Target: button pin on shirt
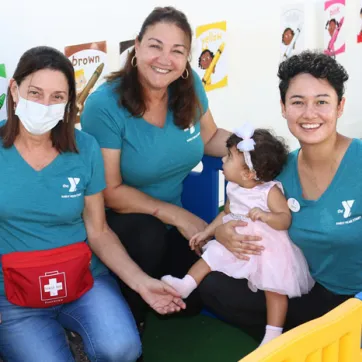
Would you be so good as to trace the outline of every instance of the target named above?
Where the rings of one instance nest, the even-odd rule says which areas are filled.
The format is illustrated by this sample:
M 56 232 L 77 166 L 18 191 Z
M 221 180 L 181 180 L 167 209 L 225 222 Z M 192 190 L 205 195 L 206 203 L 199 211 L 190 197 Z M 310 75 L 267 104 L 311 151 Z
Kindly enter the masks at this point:
M 300 210 L 300 205 L 298 201 L 294 198 L 289 198 L 287 202 L 288 204 L 289 209 L 293 212 L 299 212 Z

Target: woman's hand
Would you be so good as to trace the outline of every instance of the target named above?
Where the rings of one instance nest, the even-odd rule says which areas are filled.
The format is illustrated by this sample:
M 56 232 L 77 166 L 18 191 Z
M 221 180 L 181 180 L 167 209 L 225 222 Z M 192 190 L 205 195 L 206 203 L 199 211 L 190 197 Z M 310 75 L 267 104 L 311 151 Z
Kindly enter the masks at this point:
M 246 255 L 258 255 L 264 250 L 263 246 L 259 245 L 256 242 L 262 239 L 258 236 L 245 235 L 237 233 L 235 229 L 237 227 L 242 227 L 247 225 L 245 221 L 233 220 L 217 227 L 215 231 L 215 236 L 216 240 L 223 244 L 228 250 L 234 254 L 237 258 L 245 260 L 249 260 L 249 257 Z
M 176 225 L 175 225 L 182 235 L 188 240 L 189 240 L 196 234 L 200 232 L 204 231 L 208 224 L 204 220 L 193 214 L 184 209 L 180 208 L 178 213 L 176 216 Z
M 182 309 L 186 309 L 186 305 L 183 301 L 179 293 L 170 286 L 165 283 L 161 281 L 147 276 L 142 281 L 138 286 L 137 291 L 148 305 L 159 314 L 168 314 L 178 312 Z

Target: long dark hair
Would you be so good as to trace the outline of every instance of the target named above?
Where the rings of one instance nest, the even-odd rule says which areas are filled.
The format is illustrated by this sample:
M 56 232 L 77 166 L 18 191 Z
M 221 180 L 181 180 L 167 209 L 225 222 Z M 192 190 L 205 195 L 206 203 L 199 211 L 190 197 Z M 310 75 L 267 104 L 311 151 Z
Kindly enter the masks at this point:
M 38 46 L 30 49 L 23 54 L 18 63 L 13 78 L 19 87 L 25 78 L 37 71 L 44 69 L 49 69 L 59 71 L 63 73 L 67 79 L 69 88 L 69 97 L 63 121 L 61 121 L 51 130 L 51 138 L 53 146 L 60 152 L 78 152 L 76 145 L 74 131 L 76 112 L 76 90 L 73 66 L 66 56 L 59 51 L 53 48 L 45 46 Z M 19 133 L 19 118 L 15 114 L 15 103 L 11 94 L 10 87 L 8 87 L 7 96 L 7 112 L 8 114 L 7 121 L 4 126 L 0 127 L 0 137 L 3 143 L 3 147 L 8 148 L 14 144 L 16 138 Z
M 170 86 L 169 108 L 173 111 L 175 124 L 182 129 L 188 128 L 190 124 L 195 122 L 197 117 L 201 116 L 201 107 L 194 88 L 194 79 L 192 70 L 188 61 L 186 67 L 188 74 L 187 79 L 180 78 L 174 81 Z M 142 117 L 146 110 L 146 106 L 144 92 L 142 86 L 139 81 L 137 68 L 132 66 L 132 59 L 136 53 L 134 48 L 128 55 L 125 65 L 121 70 L 111 73 L 107 78 L 108 82 L 119 81 L 119 85 L 116 90 L 120 97 L 119 104 L 127 109 L 133 117 Z M 159 23 L 166 23 L 173 24 L 180 28 L 187 36 L 191 46 L 192 36 L 192 31 L 189 23 L 184 13 L 172 7 L 156 7 L 148 16 L 145 20 L 138 35 L 138 40 L 141 42 L 145 33 L 149 27 Z

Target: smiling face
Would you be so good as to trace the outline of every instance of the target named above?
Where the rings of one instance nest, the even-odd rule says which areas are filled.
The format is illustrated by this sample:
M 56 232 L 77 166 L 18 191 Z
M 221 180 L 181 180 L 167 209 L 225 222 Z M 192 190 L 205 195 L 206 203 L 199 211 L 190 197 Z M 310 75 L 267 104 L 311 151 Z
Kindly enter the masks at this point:
M 338 104 L 338 97 L 335 90 L 326 79 L 319 79 L 314 77 L 310 74 L 300 74 L 291 79 L 285 98 L 285 104 L 281 103 L 283 117 L 287 119 L 289 129 L 294 136 L 299 140 L 300 144 L 317 144 L 322 143 L 335 136 L 337 119 L 342 115 L 345 101 L 344 98 Z
M 186 34 L 177 25 L 162 22 L 148 27 L 141 41 L 137 40 L 135 44 L 137 63 L 137 67 L 141 81 L 146 87 L 159 90 L 166 89 L 171 83 L 177 79 L 184 73 L 186 66 L 191 44 Z

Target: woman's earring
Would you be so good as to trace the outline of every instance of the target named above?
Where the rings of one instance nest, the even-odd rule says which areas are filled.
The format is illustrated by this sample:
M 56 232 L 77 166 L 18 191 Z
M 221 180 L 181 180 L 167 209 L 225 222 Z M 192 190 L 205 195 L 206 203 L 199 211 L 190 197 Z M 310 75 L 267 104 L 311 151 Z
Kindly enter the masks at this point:
M 135 54 L 132 58 L 131 63 L 132 67 L 136 67 L 137 65 L 137 59 Z
M 181 76 L 183 79 L 187 79 L 189 76 L 189 72 L 187 68 L 184 70 L 186 71 L 186 75 L 182 74 Z

